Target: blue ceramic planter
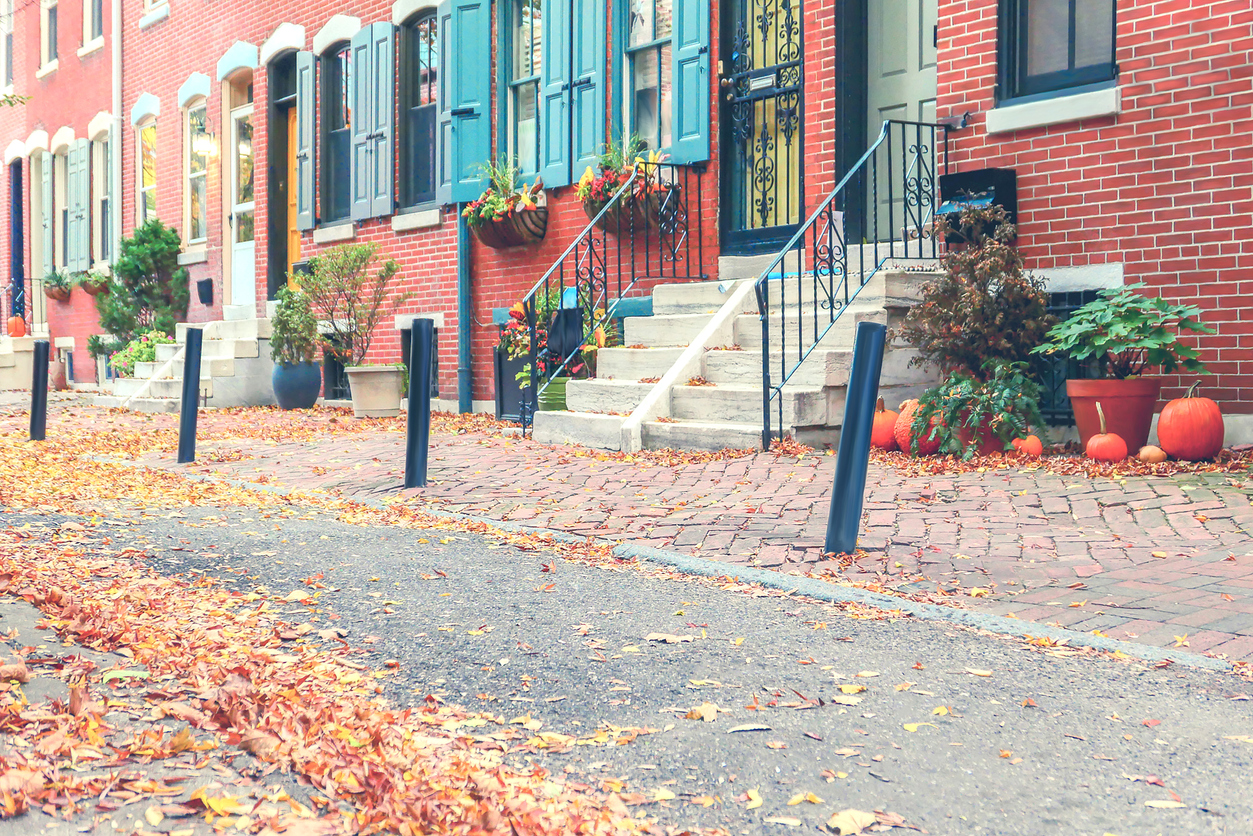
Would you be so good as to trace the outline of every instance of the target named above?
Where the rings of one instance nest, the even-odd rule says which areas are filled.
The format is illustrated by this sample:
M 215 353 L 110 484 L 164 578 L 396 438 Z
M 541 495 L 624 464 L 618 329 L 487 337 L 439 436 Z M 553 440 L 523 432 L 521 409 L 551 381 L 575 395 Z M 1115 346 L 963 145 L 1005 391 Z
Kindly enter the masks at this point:
M 278 405 L 283 409 L 308 409 L 315 405 L 321 390 L 322 377 L 320 364 L 308 362 L 294 365 L 276 363 L 273 368 L 272 377 L 273 388 Z

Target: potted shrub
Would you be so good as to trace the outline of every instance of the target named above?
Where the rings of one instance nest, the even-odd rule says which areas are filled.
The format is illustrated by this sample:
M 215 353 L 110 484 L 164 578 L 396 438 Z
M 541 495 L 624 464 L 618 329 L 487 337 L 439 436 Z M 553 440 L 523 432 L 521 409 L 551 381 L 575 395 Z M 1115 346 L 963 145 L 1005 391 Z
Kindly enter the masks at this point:
M 1034 352 L 1049 354 L 1059 352 L 1081 363 L 1094 362 L 1104 375 L 1098 379 L 1067 379 L 1067 393 L 1073 408 L 1082 446 L 1102 431 L 1096 405 L 1101 402 L 1109 433 L 1119 435 L 1133 451 L 1146 445 L 1161 384 L 1160 378 L 1144 376 L 1149 369 L 1158 368 L 1167 375 L 1177 370 L 1201 374 L 1208 373 L 1198 358 L 1200 352 L 1179 340 L 1180 331 L 1208 334 L 1215 331 L 1199 321 L 1200 309 L 1194 306 L 1172 304 L 1161 298 L 1148 298 L 1138 291 L 1144 286 L 1138 284 L 1100 291 L 1098 298 L 1050 329 L 1047 341 Z
M 275 312 L 271 319 L 272 334 L 270 340 L 271 356 L 275 364 L 272 373 L 272 384 L 278 405 L 283 409 L 307 409 L 315 405 L 321 390 L 321 364 L 315 361 L 315 354 L 321 343 L 318 331 L 318 324 L 306 293 L 284 285 L 278 292 Z
M 488 187 L 479 198 L 467 204 L 462 213 L 471 231 L 480 242 L 493 249 L 501 249 L 540 242 L 546 234 L 548 215 L 542 183 L 538 178 L 530 188 L 520 181 L 518 168 L 502 159 L 498 162 L 488 162 L 483 169 L 489 181 Z
M 68 274 L 54 270 L 43 279 L 43 291 L 46 297 L 54 301 L 65 302 L 69 300 L 73 286 L 73 282 Z
M 928 427 L 938 441 L 940 453 L 957 455 L 967 460 L 976 455 L 987 455 L 1009 449 L 1014 439 L 1029 435 L 1031 426 L 1040 427 L 1044 423 L 1039 411 L 1040 387 L 1029 375 L 1027 363 L 993 359 L 984 365 L 982 378 L 962 370 L 951 373 L 945 382 L 927 391 L 921 396 L 912 420 L 913 437 L 927 438 Z
M 631 136 L 620 143 L 607 145 L 595 170 L 589 165 L 576 185 L 575 195 L 588 217 L 600 228 L 612 234 L 634 234 L 647 228 L 656 229 L 660 226 L 661 208 L 671 190 L 678 187 L 661 181 L 659 164 L 668 157 L 647 150 L 643 140 Z M 624 194 L 617 203 L 605 207 L 638 168 L 639 173 L 628 194 Z
M 398 274 L 398 265 L 390 259 L 377 268 L 378 248 L 374 243 L 335 246 L 310 261 L 310 273 L 301 275 L 300 284 L 312 307 L 323 320 L 323 345 L 336 356 L 347 370 L 355 416 L 360 417 L 391 417 L 399 414 L 405 368 L 401 365 L 365 365 L 365 360 L 379 324 L 412 296 L 412 292 L 394 293 Z

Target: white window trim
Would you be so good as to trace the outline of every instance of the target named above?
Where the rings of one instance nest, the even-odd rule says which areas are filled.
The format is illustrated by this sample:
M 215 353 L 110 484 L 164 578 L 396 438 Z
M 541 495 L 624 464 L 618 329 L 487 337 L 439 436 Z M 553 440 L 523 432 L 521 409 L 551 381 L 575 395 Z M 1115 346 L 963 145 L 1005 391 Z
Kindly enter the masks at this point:
M 191 183 L 192 175 L 190 167 L 192 152 L 192 142 L 190 118 L 193 111 L 204 110 L 206 122 L 206 134 L 212 138 L 212 133 L 208 129 L 208 117 L 207 99 L 203 98 L 192 99 L 182 111 L 183 140 L 182 189 L 184 244 L 188 249 L 203 249 L 207 247 L 208 237 L 208 205 L 200 207 L 205 223 L 205 237 L 190 239 L 191 211 Z M 208 201 L 208 173 L 206 165 L 206 170 L 197 175 L 205 181 L 206 205 Z
M 82 0 L 82 46 L 77 53 L 81 56 L 95 50 L 98 46 L 93 46 L 98 40 L 103 45 L 104 38 L 103 34 L 105 21 L 101 20 L 102 34 L 98 37 L 93 37 L 91 33 L 91 17 L 95 0 Z M 89 45 L 93 48 L 88 49 Z
M 43 65 L 36 71 L 35 75 L 36 79 L 42 79 L 54 72 L 59 68 L 59 59 L 55 59 L 51 62 Z
M 98 134 L 91 138 L 90 151 L 90 175 L 91 259 L 93 267 L 105 260 L 98 257 L 102 254 L 110 231 L 103 226 L 104 217 L 100 206 L 107 199 L 110 205 L 110 215 L 117 211 L 116 201 L 110 196 L 109 145 L 109 137 L 107 132 L 102 136 Z
M 170 8 L 168 2 L 163 2 L 146 7 L 149 10 L 140 18 L 137 25 L 142 30 L 147 29 L 168 18 L 170 14 Z
M 39 40 L 40 46 L 40 67 L 36 74 L 36 78 L 41 78 L 56 70 L 59 65 L 59 55 L 55 58 L 50 57 L 54 50 L 59 44 L 54 44 L 49 40 L 48 33 L 49 9 L 58 8 L 58 42 L 60 33 L 61 24 L 58 0 L 40 0 Z
M 77 57 L 82 58 L 101 50 L 105 44 L 105 38 L 101 36 L 82 45 L 76 52 Z
M 1084 119 L 1113 116 L 1121 113 L 1121 87 L 1109 87 L 1103 89 L 1054 97 L 1018 104 L 1009 104 L 989 110 L 986 117 L 986 129 L 989 134 L 994 134 L 1080 121 Z

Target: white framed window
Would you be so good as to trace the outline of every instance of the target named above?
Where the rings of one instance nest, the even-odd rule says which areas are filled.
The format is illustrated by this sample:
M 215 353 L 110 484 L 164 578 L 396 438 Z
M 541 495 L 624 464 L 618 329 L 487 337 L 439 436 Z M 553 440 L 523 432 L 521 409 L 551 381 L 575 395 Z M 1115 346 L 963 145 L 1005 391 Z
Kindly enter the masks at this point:
M 104 14 L 104 0 L 83 0 L 83 23 L 82 44 L 86 45 L 103 38 Z
M 144 9 L 145 13 L 149 12 L 161 7 L 168 5 L 168 0 L 144 0 Z
M 184 211 L 184 242 L 190 245 L 204 244 L 208 236 L 207 189 L 207 173 L 209 158 L 212 151 L 213 138 L 207 128 L 207 103 L 203 98 L 189 104 L 185 111 L 184 131 L 185 143 L 184 154 L 185 164 Z
M 629 94 L 627 98 L 629 134 L 636 136 L 650 148 L 656 150 L 669 149 L 672 143 L 671 119 L 672 103 L 673 0 L 638 0 L 630 5 L 626 46 L 627 80 Z
M 0 57 L 0 74 L 4 88 L 10 88 L 13 84 L 14 13 L 14 0 L 0 0 L 0 49 L 2 53 Z
M 543 54 L 542 43 L 543 33 L 542 0 L 513 0 L 512 13 L 512 53 L 509 102 L 510 116 L 509 149 L 523 175 L 533 175 L 539 169 L 539 102 Z
M 157 218 L 157 196 L 156 192 L 157 178 L 157 140 L 156 123 L 155 119 L 142 124 L 136 129 L 137 149 L 136 155 L 137 173 L 137 181 L 136 224 L 141 226 L 150 220 Z
M 108 133 L 103 133 L 92 140 L 90 155 L 91 211 L 91 243 L 92 263 L 101 262 L 112 262 L 113 255 L 111 248 L 111 213 L 115 211 L 111 194 L 110 162 L 111 146 Z
M 58 0 L 41 0 L 40 6 L 41 10 L 41 68 L 50 68 L 58 59 Z

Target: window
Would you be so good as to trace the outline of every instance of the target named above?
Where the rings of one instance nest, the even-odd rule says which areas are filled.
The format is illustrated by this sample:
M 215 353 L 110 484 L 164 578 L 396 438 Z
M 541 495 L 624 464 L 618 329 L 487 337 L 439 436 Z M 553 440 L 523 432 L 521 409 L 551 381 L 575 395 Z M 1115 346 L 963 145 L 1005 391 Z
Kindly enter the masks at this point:
M 154 120 L 138 128 L 138 151 L 137 155 L 138 169 L 137 224 L 142 225 L 157 217 L 156 182 L 157 142 L 156 125 Z
M 673 0 L 633 0 L 628 8 L 627 59 L 627 73 L 629 81 L 629 131 L 655 150 L 670 149 L 671 143 Z
M 111 262 L 111 227 L 110 162 L 111 144 L 106 133 L 90 143 L 90 159 L 92 239 L 92 245 L 95 256 L 94 260 Z
M 3 87 L 9 87 L 13 84 L 14 10 L 14 0 L 0 0 L 0 42 L 0 47 L 3 51 L 0 68 L 3 74 Z
M 402 138 L 401 161 L 401 202 L 403 206 L 412 207 L 433 202 L 436 195 L 436 159 L 437 92 L 438 42 L 437 19 L 434 13 L 414 18 L 403 26 L 401 42 L 402 55 L 401 124 Z
M 538 171 L 539 139 L 538 102 L 543 57 L 542 48 L 542 0 L 513 0 L 513 55 L 510 94 L 511 127 L 510 148 L 522 173 L 533 175 Z
M 52 166 L 53 250 L 52 268 L 59 271 L 65 269 L 68 261 L 67 235 L 66 233 L 69 222 L 66 191 L 67 179 L 67 155 L 63 153 L 53 153 Z
M 187 162 L 184 207 L 185 239 L 188 244 L 200 244 L 205 242 L 208 236 L 207 205 L 207 168 L 213 140 L 207 129 L 207 103 L 202 99 L 197 103 L 191 104 L 186 111 L 186 158 Z
M 104 0 L 83 0 L 83 44 L 85 45 L 103 37 Z
M 324 56 L 322 62 L 322 128 L 323 144 L 321 180 L 322 208 L 321 218 L 324 223 L 332 223 L 348 219 L 350 212 L 350 165 L 352 114 L 349 102 L 350 86 L 352 82 L 352 52 L 348 43 L 343 43 L 332 47 Z
M 1007 0 L 1002 9 L 1001 98 L 1012 98 L 1046 93 L 1116 79 L 1114 58 L 1115 34 L 1115 0 Z
M 57 43 L 58 39 L 58 13 L 57 0 L 42 0 L 41 5 L 41 65 L 47 67 L 58 59 Z

